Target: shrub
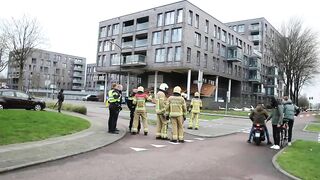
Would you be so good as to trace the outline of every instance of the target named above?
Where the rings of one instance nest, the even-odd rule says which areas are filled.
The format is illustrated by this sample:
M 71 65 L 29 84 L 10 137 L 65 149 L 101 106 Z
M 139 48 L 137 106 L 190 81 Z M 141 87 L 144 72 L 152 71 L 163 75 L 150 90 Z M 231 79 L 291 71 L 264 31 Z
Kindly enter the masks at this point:
M 87 108 L 84 106 L 77 105 L 67 104 L 64 103 L 62 106 L 62 110 L 73 112 L 74 112 L 86 115 L 87 113 Z M 54 107 L 55 103 L 48 102 L 50 103 L 46 103 L 47 108 L 53 109 L 57 109 L 57 104 L 56 107 Z

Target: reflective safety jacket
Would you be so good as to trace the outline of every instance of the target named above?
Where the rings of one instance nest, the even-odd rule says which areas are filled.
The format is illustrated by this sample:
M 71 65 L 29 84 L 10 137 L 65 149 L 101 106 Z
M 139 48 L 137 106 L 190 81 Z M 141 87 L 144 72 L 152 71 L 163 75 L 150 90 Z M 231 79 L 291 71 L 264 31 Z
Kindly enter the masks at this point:
M 108 91 L 108 102 L 111 103 L 121 103 L 121 94 L 116 90 L 112 89 Z
M 185 116 L 187 112 L 186 103 L 183 97 L 179 96 L 177 96 L 173 95 L 168 98 L 166 106 L 166 114 L 170 116 L 168 117 L 174 117 Z
M 191 102 L 190 106 L 192 107 L 191 112 L 194 113 L 200 113 L 200 109 L 202 108 L 202 102 L 200 98 L 193 98 L 191 101 Z
M 159 114 L 165 114 L 166 102 L 167 99 L 165 93 L 161 91 L 159 91 L 156 96 L 156 113 Z
M 137 105 L 136 106 L 136 107 L 135 111 L 138 112 L 142 112 L 140 113 L 146 112 L 146 101 L 148 101 L 146 100 L 151 101 L 151 97 L 150 97 L 146 94 L 141 94 L 137 93 L 134 97 L 133 100 L 133 104 Z

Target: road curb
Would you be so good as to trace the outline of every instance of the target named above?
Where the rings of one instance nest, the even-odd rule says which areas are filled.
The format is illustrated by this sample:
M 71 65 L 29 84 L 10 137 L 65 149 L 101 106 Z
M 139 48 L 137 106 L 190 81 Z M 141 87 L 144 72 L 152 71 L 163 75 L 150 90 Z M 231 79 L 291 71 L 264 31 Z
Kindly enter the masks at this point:
M 57 156 L 37 161 L 31 161 L 27 163 L 21 164 L 15 166 L 11 166 L 3 168 L 0 168 L 0 174 L 6 172 L 32 166 L 54 161 L 78 155 L 92 151 L 99 149 L 114 143 L 120 140 L 125 137 L 127 133 L 126 128 L 124 125 L 118 125 L 122 127 L 119 128 L 121 133 L 119 137 L 112 141 L 107 142 L 100 145 L 88 147 L 87 149 L 73 153 L 66 154 L 61 156 Z M 79 134 L 86 132 L 86 130 L 82 130 L 84 131 L 76 132 Z M 65 114 L 74 114 L 69 112 Z M 87 120 L 91 123 L 88 119 L 89 118 L 84 118 Z M 79 117 L 78 115 L 77 117 Z
M 190 135 L 206 138 L 213 138 L 222 137 L 235 134 L 239 132 L 233 132 L 224 134 L 214 135 L 210 135 L 198 134 L 192 133 L 185 131 L 184 130 L 185 133 Z
M 279 156 L 281 156 L 279 155 L 288 148 L 288 146 L 284 148 L 274 155 L 272 159 L 272 163 L 275 168 L 281 173 L 285 175 L 291 179 L 296 180 L 301 180 L 301 179 L 293 175 L 282 169 L 278 163 L 276 161 L 278 157 Z

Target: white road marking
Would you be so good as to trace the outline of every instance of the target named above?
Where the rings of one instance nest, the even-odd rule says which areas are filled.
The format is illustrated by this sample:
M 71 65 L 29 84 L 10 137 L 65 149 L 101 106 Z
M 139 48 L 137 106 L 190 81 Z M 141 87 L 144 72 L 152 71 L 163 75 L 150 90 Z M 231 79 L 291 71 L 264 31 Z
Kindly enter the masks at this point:
M 176 145 L 181 144 L 177 142 L 178 143 L 172 142 L 168 142 L 168 143 Z
M 206 139 L 203 138 L 194 138 L 194 139 L 202 141 Z
M 139 148 L 129 147 L 132 149 L 138 152 L 143 151 L 149 150 L 144 148 Z
M 167 145 L 163 145 L 151 144 L 153 146 L 157 148 L 161 148 L 166 146 Z
M 184 140 L 185 142 L 189 142 L 190 143 L 195 141 L 193 140 Z

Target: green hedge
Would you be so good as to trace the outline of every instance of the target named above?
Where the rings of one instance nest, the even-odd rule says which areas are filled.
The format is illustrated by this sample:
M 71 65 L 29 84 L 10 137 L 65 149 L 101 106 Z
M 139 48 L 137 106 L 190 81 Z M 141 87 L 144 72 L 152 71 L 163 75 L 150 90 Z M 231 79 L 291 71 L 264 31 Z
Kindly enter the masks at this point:
M 86 115 L 87 113 L 87 108 L 85 106 L 81 106 L 77 105 L 67 104 L 63 103 L 62 108 L 62 110 L 74 112 Z M 57 109 L 58 105 L 57 107 L 57 104 L 55 108 L 52 107 L 56 104 L 54 103 L 48 102 L 50 103 L 46 103 L 46 106 L 51 109 Z

